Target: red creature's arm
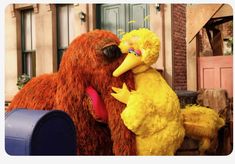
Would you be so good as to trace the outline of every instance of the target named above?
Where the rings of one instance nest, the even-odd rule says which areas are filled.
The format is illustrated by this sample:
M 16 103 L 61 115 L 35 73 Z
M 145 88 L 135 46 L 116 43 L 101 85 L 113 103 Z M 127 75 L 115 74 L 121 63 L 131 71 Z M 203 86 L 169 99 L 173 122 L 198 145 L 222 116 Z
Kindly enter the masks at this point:
M 53 74 L 46 74 L 36 77 L 32 78 L 15 96 L 11 102 L 10 106 L 7 108 L 7 112 L 9 112 L 14 109 L 17 108 L 37 109 L 38 110 L 46 109 L 48 110 L 53 109 L 54 102 L 55 98 L 57 82 L 57 74 L 55 73 Z
M 125 104 L 121 103 L 111 96 L 112 91 L 111 86 L 108 90 L 107 95 L 104 96 L 104 101 L 106 105 L 106 108 L 108 112 L 108 121 L 109 127 L 111 131 L 111 135 L 113 142 L 113 153 L 116 155 L 136 155 L 136 143 L 135 134 L 130 131 L 124 124 L 121 118 L 121 113 L 124 109 L 125 108 Z M 134 82 L 133 78 L 130 73 L 118 78 L 123 78 L 118 82 L 114 80 L 112 83 L 112 86 L 122 86 L 122 82 L 126 81 L 125 82 L 130 89 L 134 89 Z
M 74 67 L 68 62 L 63 64 L 63 69 L 61 69 L 59 73 L 56 97 L 56 109 L 60 109 L 66 112 L 72 119 L 76 128 L 77 148 L 77 155 L 112 155 L 112 144 L 110 135 L 109 130 L 106 124 L 99 123 L 93 118 L 90 112 L 90 101 L 86 94 L 86 80 L 90 81 L 89 80 L 89 75 L 83 73 L 84 69 L 78 67 Z

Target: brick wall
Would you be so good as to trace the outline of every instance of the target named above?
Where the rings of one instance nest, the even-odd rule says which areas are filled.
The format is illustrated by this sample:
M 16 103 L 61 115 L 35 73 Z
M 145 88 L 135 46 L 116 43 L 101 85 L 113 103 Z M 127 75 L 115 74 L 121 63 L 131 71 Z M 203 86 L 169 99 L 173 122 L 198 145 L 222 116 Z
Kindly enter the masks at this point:
M 187 88 L 187 75 L 186 68 L 187 70 L 186 63 L 186 15 L 186 5 L 184 4 L 175 4 L 173 5 L 172 6 L 172 15 L 173 37 L 172 35 L 173 41 L 173 86 L 174 90 L 186 90 Z

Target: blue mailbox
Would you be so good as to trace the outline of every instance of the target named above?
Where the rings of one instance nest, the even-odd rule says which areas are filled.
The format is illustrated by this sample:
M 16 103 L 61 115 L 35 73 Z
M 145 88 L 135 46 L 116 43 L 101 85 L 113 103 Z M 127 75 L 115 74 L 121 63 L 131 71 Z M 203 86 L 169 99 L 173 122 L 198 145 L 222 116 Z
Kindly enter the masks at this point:
M 5 146 L 6 152 L 10 155 L 76 155 L 76 131 L 73 122 L 69 116 L 65 112 L 58 110 L 38 110 L 20 109 L 16 109 L 5 114 Z

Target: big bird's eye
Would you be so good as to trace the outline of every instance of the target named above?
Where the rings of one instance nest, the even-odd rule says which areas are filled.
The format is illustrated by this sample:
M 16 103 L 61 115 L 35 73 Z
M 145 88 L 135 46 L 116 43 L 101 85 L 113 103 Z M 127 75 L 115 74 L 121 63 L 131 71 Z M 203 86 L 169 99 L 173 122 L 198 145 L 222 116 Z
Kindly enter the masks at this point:
M 112 61 L 121 56 L 122 53 L 120 49 L 117 45 L 109 45 L 111 46 L 104 47 L 102 50 L 105 57 L 108 61 Z
M 137 49 L 138 50 L 134 50 L 134 48 L 129 48 L 128 51 L 128 53 L 131 53 L 137 56 L 141 56 L 141 51 Z

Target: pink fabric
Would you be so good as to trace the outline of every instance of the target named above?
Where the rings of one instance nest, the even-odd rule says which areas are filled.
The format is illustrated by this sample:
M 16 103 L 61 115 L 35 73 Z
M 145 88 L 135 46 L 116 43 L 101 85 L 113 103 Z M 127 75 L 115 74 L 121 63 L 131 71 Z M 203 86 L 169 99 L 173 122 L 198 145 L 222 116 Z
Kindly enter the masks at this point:
M 108 116 L 105 105 L 102 99 L 95 89 L 91 86 L 90 86 L 86 88 L 86 92 L 89 97 L 91 98 L 92 102 L 93 109 L 91 109 L 95 115 L 96 119 L 99 119 L 96 121 L 99 121 L 107 123 L 108 117 Z

